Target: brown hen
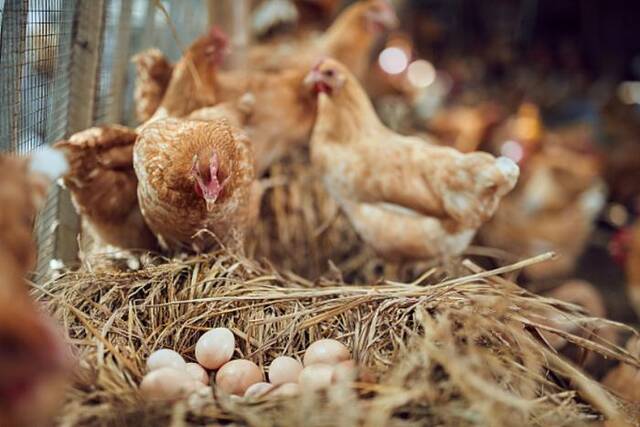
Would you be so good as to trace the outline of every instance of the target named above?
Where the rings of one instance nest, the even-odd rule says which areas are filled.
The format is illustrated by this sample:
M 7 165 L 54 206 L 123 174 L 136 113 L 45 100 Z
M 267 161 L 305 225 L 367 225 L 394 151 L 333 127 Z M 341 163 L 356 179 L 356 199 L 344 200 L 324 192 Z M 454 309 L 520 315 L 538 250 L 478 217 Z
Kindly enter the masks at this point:
M 150 119 L 157 119 L 167 117 L 182 117 L 199 108 L 213 105 L 219 101 L 216 89 L 216 72 L 224 57 L 227 46 L 227 38 L 220 30 L 214 27 L 208 32 L 196 40 L 187 50 L 184 55 L 174 66 L 162 100 L 158 108 Z M 155 84 L 160 87 L 162 82 L 155 80 Z
M 44 202 L 51 181 L 67 166 L 56 158 L 52 150 L 45 150 L 34 155 L 30 160 L 0 155 L 0 175 L 3 183 L 0 187 L 0 203 L 4 207 L 0 211 L 0 308 L 0 425 L 9 427 L 18 426 L 32 426 L 47 422 L 59 406 L 70 366 L 70 355 L 62 339 L 57 333 L 51 320 L 41 313 L 35 303 L 30 297 L 24 277 L 34 267 L 36 256 L 36 246 L 32 235 L 34 222 L 38 210 Z
M 320 62 L 309 74 L 306 81 L 318 94 L 318 113 L 311 141 L 311 155 L 313 164 L 322 177 L 329 192 L 339 203 L 363 239 L 385 256 L 418 258 L 458 254 L 466 248 L 478 227 L 492 216 L 501 198 L 514 187 L 519 173 L 517 166 L 507 158 L 496 159 L 487 153 L 463 154 L 451 148 L 436 146 L 416 137 L 398 135 L 384 126 L 377 116 L 368 97 L 356 79 L 344 66 L 331 58 Z
M 230 126 L 227 120 L 223 119 L 209 122 L 175 119 L 162 119 L 149 124 L 142 129 L 134 150 L 134 168 L 139 179 L 138 196 L 143 216 L 165 250 L 191 249 L 199 253 L 219 243 L 234 249 L 241 249 L 248 218 L 252 215 L 249 211 L 249 198 L 254 175 L 253 158 L 250 141 L 239 129 Z
M 114 125 L 91 128 L 75 134 L 67 140 L 59 141 L 55 146 L 65 152 L 71 168 L 64 178 L 65 185 L 71 192 L 74 205 L 95 237 L 102 243 L 125 249 L 153 249 L 156 245 L 155 238 L 144 221 L 138 204 L 137 193 L 138 181 L 133 168 L 133 147 L 138 135 L 134 130 L 121 126 Z

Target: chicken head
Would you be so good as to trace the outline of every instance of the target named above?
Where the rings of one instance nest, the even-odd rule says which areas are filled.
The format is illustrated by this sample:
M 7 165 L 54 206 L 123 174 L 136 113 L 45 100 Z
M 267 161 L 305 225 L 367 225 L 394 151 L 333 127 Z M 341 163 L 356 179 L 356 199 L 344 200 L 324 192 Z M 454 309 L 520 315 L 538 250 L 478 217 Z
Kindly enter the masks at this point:
M 218 154 L 214 149 L 209 159 L 208 166 L 203 169 L 200 163 L 198 154 L 194 155 L 193 164 L 190 173 L 195 182 L 195 190 L 197 194 L 205 200 L 208 211 L 212 211 L 215 203 L 224 186 L 224 180 L 219 177 L 220 172 Z

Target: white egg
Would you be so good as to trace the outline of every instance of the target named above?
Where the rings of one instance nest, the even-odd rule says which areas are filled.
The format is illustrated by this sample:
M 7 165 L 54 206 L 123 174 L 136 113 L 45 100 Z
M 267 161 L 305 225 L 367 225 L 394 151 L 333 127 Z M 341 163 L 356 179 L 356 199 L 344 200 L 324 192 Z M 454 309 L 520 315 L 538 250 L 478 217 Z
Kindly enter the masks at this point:
M 303 368 L 302 363 L 292 357 L 284 356 L 280 356 L 273 360 L 269 368 L 269 381 L 274 385 L 297 382 L 299 375 Z
M 259 397 L 270 391 L 270 390 L 274 388 L 274 385 L 269 383 L 263 382 L 260 382 L 253 384 L 247 388 L 244 394 L 244 397 Z
M 171 367 L 163 367 L 147 373 L 140 384 L 140 389 L 142 393 L 146 398 L 154 400 L 177 400 L 188 396 L 198 389 L 198 382 L 193 379 L 184 369 L 179 369 Z
M 291 382 L 293 383 L 286 383 L 279 386 L 273 391 L 272 395 L 282 397 L 292 397 L 298 395 L 300 392 L 300 387 L 298 383 Z
M 197 363 L 187 363 L 185 367 L 186 371 L 190 375 L 196 380 L 206 385 L 209 383 L 209 376 L 206 370 L 202 366 Z
M 215 328 L 202 335 L 196 344 L 195 353 L 195 357 L 199 364 L 208 369 L 218 369 L 232 358 L 235 348 L 235 338 L 232 332 L 226 328 Z
M 325 364 L 314 364 L 303 369 L 300 374 L 298 381 L 299 385 L 303 388 L 307 388 L 313 390 L 323 389 L 329 387 L 332 383 L 335 370 L 333 366 Z
M 225 364 L 217 371 L 215 379 L 216 386 L 223 391 L 229 394 L 233 394 L 243 396 L 248 388 L 252 385 L 264 381 L 263 371 L 254 363 L 248 360 L 240 359 L 233 360 Z
M 172 350 L 168 349 L 161 349 L 154 352 L 148 357 L 147 362 L 147 373 L 164 367 L 171 367 L 179 369 L 185 369 L 186 363 L 180 354 Z
M 331 339 L 321 339 L 311 344 L 307 349 L 304 355 L 303 361 L 305 367 L 317 364 L 336 364 L 340 362 L 348 360 L 351 358 L 349 349 L 343 344 L 338 341 Z

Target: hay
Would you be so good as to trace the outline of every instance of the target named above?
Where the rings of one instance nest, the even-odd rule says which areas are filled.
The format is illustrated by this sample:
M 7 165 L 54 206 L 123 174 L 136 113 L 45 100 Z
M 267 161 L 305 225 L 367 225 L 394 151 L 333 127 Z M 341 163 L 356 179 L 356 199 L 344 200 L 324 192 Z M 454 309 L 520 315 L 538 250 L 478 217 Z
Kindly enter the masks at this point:
M 305 166 L 298 160 L 284 162 L 272 168 L 272 179 L 285 177 L 285 184 L 273 187 L 264 202 L 261 223 L 254 231 L 249 249 L 252 259 L 222 251 L 205 256 L 170 260 L 146 258 L 144 268 L 136 272 L 121 271 L 111 266 L 97 268 L 87 260 L 84 270 L 66 273 L 39 289 L 43 303 L 63 324 L 82 361 L 58 424 L 66 426 L 249 425 L 256 426 L 389 426 L 486 425 L 499 426 L 582 425 L 608 418 L 617 426 L 633 418 L 633 407 L 625 406 L 546 345 L 540 331 L 550 331 L 583 348 L 640 367 L 640 361 L 618 347 L 591 334 L 574 335 L 545 326 L 549 312 L 567 317 L 587 331 L 607 326 L 629 331 L 624 325 L 587 317 L 578 307 L 529 293 L 505 278 L 525 266 L 550 258 L 550 254 L 487 272 L 469 260 L 405 265 L 382 263 L 365 248 Z M 300 356 L 309 343 L 321 337 L 335 337 L 350 346 L 356 359 L 377 375 L 378 383 L 337 384 L 325 393 L 304 392 L 300 397 L 247 402 L 220 395 L 215 399 L 197 395 L 184 402 L 157 404 L 143 402 L 137 392 L 148 353 L 160 347 L 173 348 L 192 361 L 195 342 L 205 329 L 218 326 L 232 328 L 238 339 L 237 357 L 247 357 L 264 367 L 281 354 Z

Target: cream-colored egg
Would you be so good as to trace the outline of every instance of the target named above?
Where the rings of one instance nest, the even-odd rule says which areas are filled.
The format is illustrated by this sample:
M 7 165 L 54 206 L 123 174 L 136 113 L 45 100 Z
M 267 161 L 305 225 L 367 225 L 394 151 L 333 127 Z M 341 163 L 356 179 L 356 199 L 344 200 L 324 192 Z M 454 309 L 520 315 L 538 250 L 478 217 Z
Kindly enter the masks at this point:
M 235 348 L 235 338 L 232 332 L 226 328 L 215 328 L 202 335 L 196 344 L 195 353 L 195 357 L 199 364 L 208 369 L 218 369 L 232 358 Z
M 254 363 L 248 360 L 240 359 L 233 360 L 225 364 L 217 371 L 215 379 L 217 387 L 229 394 L 233 394 L 243 396 L 247 389 L 252 385 L 264 381 L 263 371 Z
M 329 387 L 332 383 L 335 369 L 334 366 L 323 364 L 315 364 L 306 367 L 302 370 L 298 379 L 299 385 L 303 388 L 307 388 L 313 390 L 323 389 Z
M 140 390 L 146 398 L 154 400 L 175 400 L 185 398 L 198 389 L 198 382 L 193 379 L 184 369 L 179 369 L 171 367 L 162 367 L 148 373 L 143 379 L 140 386 Z
M 351 357 L 349 349 L 343 344 L 338 341 L 331 339 L 321 339 L 311 344 L 307 349 L 304 355 L 303 361 L 305 367 L 317 364 L 336 364 L 343 361 L 349 360 Z
M 206 370 L 202 366 L 197 363 L 186 363 L 185 369 L 189 375 L 190 375 L 196 380 L 206 385 L 209 383 L 209 376 Z
M 150 354 L 147 360 L 147 373 L 164 367 L 171 367 L 179 369 L 185 369 L 186 363 L 180 354 L 172 350 L 168 349 L 160 349 Z
M 300 392 L 300 387 L 298 383 L 286 383 L 281 385 L 274 390 L 272 394 L 273 396 L 284 397 L 292 397 L 298 395 Z
M 253 384 L 247 388 L 244 394 L 244 397 L 259 397 L 270 391 L 270 390 L 274 388 L 274 385 L 269 383 L 263 382 L 260 382 Z
M 302 364 L 297 360 L 291 357 L 285 356 L 280 356 L 273 360 L 269 368 L 269 381 L 274 385 L 297 382 L 299 375 L 303 368 Z

